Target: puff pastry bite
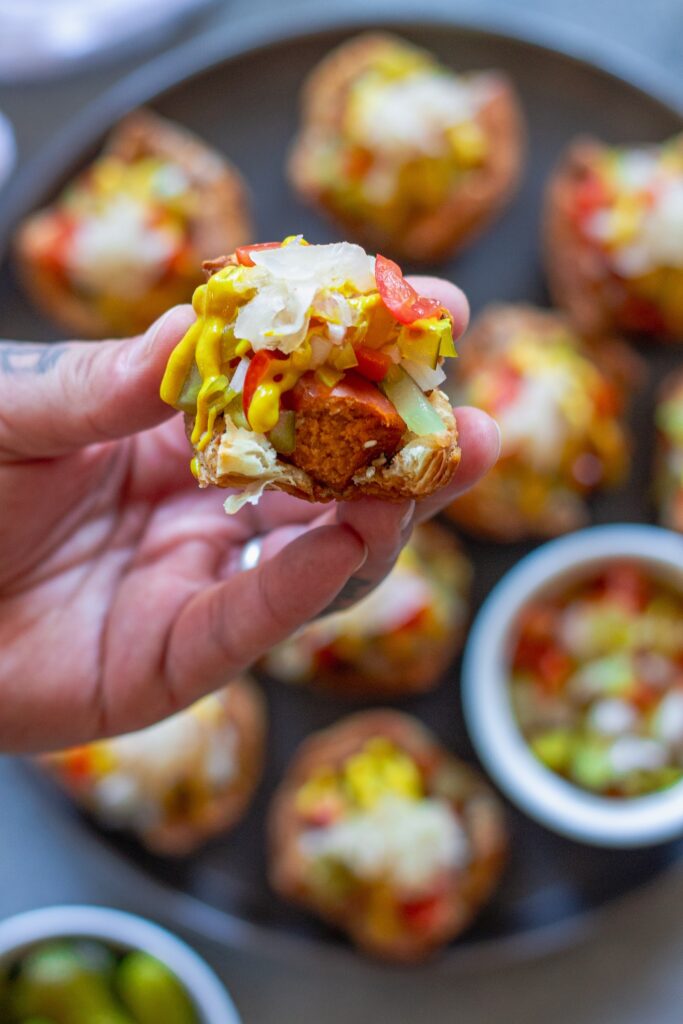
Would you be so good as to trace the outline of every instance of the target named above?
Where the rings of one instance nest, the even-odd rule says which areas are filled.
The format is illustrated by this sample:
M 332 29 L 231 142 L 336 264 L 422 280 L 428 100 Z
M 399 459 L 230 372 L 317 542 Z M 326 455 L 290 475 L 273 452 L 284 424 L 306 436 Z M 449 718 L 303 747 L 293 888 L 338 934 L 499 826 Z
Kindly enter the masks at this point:
M 397 37 L 374 33 L 357 36 L 330 53 L 310 74 L 303 91 L 300 129 L 289 158 L 289 178 L 299 195 L 339 223 L 350 237 L 405 260 L 435 262 L 458 250 L 489 223 L 509 201 L 520 178 L 524 150 L 522 116 L 511 83 L 499 72 L 471 72 L 459 74 L 440 64 L 431 54 Z
M 366 494 L 390 500 L 425 497 L 450 481 L 461 458 L 453 409 L 439 385 L 445 378 L 442 361 L 455 353 L 452 316 L 437 300 L 419 295 L 390 259 L 369 256 L 360 246 L 344 242 L 309 246 L 299 235 L 278 242 L 239 247 L 234 254 L 207 263 L 208 282 L 196 290 L 193 301 L 197 319 L 170 357 L 161 388 L 161 398 L 186 414 L 187 430 L 195 453 L 190 466 L 200 485 L 237 489 L 225 502 L 226 511 L 232 513 L 248 502 L 255 504 L 265 489 L 281 490 L 310 501 L 350 500 Z
M 579 139 L 570 146 L 548 184 L 545 207 L 544 236 L 547 275 L 554 301 L 566 310 L 580 331 L 595 336 L 613 332 L 626 332 L 670 342 L 683 342 L 683 133 L 659 145 L 613 147 L 591 139 Z
M 212 836 L 234 827 L 246 811 L 262 773 L 266 728 L 265 703 L 255 684 L 247 678 L 238 678 L 216 693 L 161 722 L 132 734 L 99 741 L 39 758 L 39 764 L 63 786 L 72 798 L 107 827 L 133 833 L 149 851 L 164 855 L 188 855 Z
M 15 240 L 15 255 L 20 277 L 37 306 L 73 336 L 97 338 L 128 335 L 143 331 L 170 306 L 190 300 L 193 290 L 202 281 L 202 261 L 223 245 L 237 246 L 252 235 L 247 190 L 239 172 L 230 162 L 184 128 L 143 109 L 126 117 L 112 132 L 101 155 L 64 189 L 51 205 L 30 216 L 20 227 Z
M 445 750 L 417 720 L 390 710 L 357 714 L 307 739 L 301 747 L 274 798 L 270 815 L 270 878 L 276 892 L 346 932 L 360 950 L 385 959 L 408 963 L 422 960 L 462 932 L 493 892 L 505 862 L 506 836 L 501 806 L 478 774 Z
M 624 417 L 628 389 L 641 372 L 640 360 L 617 339 L 604 339 L 594 348 L 560 314 L 523 305 L 493 305 L 481 314 L 464 340 L 451 390 L 456 401 L 479 406 L 495 418 L 501 427 L 502 443 L 500 459 L 486 477 L 450 506 L 448 515 L 471 532 L 500 542 L 551 536 L 580 527 L 588 519 L 587 497 L 597 490 L 620 483 L 630 464 L 630 444 Z

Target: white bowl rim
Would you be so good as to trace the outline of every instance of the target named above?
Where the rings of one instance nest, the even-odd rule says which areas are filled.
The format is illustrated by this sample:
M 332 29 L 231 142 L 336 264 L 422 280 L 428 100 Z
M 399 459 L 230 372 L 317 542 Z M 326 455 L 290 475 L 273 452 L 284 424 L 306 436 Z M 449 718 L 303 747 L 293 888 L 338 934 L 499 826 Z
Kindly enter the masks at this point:
M 213 970 L 190 946 L 161 926 L 131 913 L 106 907 L 66 904 L 26 911 L 12 916 L 0 922 L 0 964 L 17 957 L 35 945 L 52 939 L 67 938 L 91 938 L 125 948 L 139 949 L 149 953 L 167 965 L 187 990 L 197 1009 L 201 1024 L 242 1024 L 238 1012 L 226 989 Z
M 664 528 L 643 524 L 614 524 L 591 527 L 554 540 L 534 550 L 502 577 L 483 604 L 471 629 L 463 657 L 462 680 L 463 707 L 470 737 L 486 769 L 509 798 L 534 819 L 569 838 L 596 845 L 614 847 L 634 847 L 664 842 L 683 834 L 683 782 L 661 792 L 622 801 L 590 794 L 545 768 L 532 753 L 517 726 L 508 699 L 503 653 L 506 639 L 520 609 L 533 595 L 603 560 L 622 558 L 643 562 L 683 576 L 683 537 Z

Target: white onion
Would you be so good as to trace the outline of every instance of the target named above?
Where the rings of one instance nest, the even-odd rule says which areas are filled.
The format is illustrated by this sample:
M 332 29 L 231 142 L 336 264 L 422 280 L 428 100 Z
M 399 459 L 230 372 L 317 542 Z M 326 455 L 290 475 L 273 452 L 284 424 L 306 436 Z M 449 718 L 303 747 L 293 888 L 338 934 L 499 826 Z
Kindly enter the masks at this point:
M 251 361 L 247 357 L 243 357 L 235 370 L 230 383 L 231 390 L 238 394 L 242 393 L 245 378 Z
M 438 366 L 434 369 L 420 362 L 408 359 L 401 359 L 401 365 L 423 391 L 427 392 L 439 387 L 439 386 L 446 378 L 446 374 L 441 366 Z

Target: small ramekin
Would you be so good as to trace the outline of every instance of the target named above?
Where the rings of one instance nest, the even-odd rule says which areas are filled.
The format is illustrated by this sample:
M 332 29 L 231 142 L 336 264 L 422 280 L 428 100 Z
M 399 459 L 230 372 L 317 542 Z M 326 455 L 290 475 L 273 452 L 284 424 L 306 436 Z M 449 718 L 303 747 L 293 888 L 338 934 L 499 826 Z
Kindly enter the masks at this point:
M 86 938 L 99 940 L 119 951 L 143 950 L 167 965 L 186 989 L 195 1006 L 201 1024 L 241 1024 L 236 1008 L 223 985 L 206 963 L 185 943 L 161 927 L 134 915 L 117 910 L 94 906 L 63 905 L 30 911 L 13 916 L 0 923 L 0 968 L 16 960 L 33 947 L 46 941 L 61 938 Z
M 547 543 L 523 559 L 499 581 L 480 610 L 469 635 L 463 661 L 462 690 L 465 716 L 471 739 L 484 766 L 503 792 L 524 812 L 548 828 L 573 839 L 598 846 L 627 848 L 662 843 L 683 834 L 683 781 L 659 793 L 617 800 L 592 794 L 568 782 L 544 766 L 531 751 L 517 726 L 509 698 L 508 660 L 511 637 L 521 610 L 530 600 L 603 566 L 606 561 L 627 559 L 641 563 L 683 590 L 683 537 L 660 527 L 627 524 L 592 527 Z

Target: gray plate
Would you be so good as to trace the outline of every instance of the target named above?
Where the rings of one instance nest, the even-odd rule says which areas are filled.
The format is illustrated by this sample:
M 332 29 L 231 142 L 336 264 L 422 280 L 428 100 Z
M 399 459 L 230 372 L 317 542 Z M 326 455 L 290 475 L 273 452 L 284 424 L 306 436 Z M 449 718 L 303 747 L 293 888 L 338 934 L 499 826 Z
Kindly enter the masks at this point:
M 258 238 L 279 237 L 301 230 L 311 241 L 333 240 L 334 231 L 293 199 L 282 174 L 283 155 L 296 125 L 296 96 L 304 75 L 333 45 L 371 23 L 380 23 L 424 45 L 456 69 L 501 67 L 516 81 L 529 120 L 529 165 L 520 196 L 490 232 L 453 263 L 438 269 L 464 287 L 476 312 L 491 299 L 546 302 L 537 248 L 539 196 L 545 179 L 563 145 L 577 132 L 592 132 L 609 141 L 655 141 L 682 129 L 681 117 L 665 99 L 667 89 L 628 65 L 616 74 L 614 56 L 602 58 L 603 68 L 535 41 L 537 33 L 515 26 L 453 25 L 445 15 L 408 6 L 402 19 L 394 11 L 387 18 L 315 14 L 293 28 L 292 21 L 196 40 L 132 75 L 65 129 L 7 194 L 0 210 L 0 240 L 8 238 L 14 223 L 28 210 L 48 200 L 62 183 L 94 154 L 104 134 L 123 112 L 143 102 L 187 125 L 232 158 L 245 173 L 254 194 Z M 299 739 L 350 710 L 348 703 L 284 688 L 264 678 L 273 724 L 265 783 L 247 818 L 231 837 L 216 840 L 188 860 L 171 864 L 143 855 L 135 844 L 104 836 L 64 803 L 65 827 L 77 830 L 104 865 L 128 881 L 146 909 L 207 937 L 292 957 L 315 957 L 317 962 L 348 964 L 355 955 L 329 930 L 278 902 L 265 886 L 262 823 L 269 796 Z M 432 969 L 451 969 L 541 953 L 583 933 L 596 910 L 657 875 L 682 854 L 681 844 L 625 853 L 595 850 L 556 837 L 508 807 L 513 857 L 497 896 L 472 929 L 445 953 Z M 636 399 L 633 417 L 637 446 L 632 479 L 620 492 L 599 498 L 594 504 L 594 521 L 647 520 L 651 514 L 647 499 L 651 442 L 650 411 L 655 381 L 676 362 L 676 353 L 655 351 L 648 354 L 652 380 Z M 457 690 L 459 664 L 454 664 L 436 693 L 400 704 L 429 723 L 448 746 L 469 760 L 475 760 L 462 723 Z M 0 335 L 36 340 L 54 338 L 54 329 L 40 318 L 20 294 L 6 260 L 0 265 Z M 472 543 L 469 548 L 476 565 L 475 605 L 479 605 L 492 585 L 531 545 L 504 547 Z M 53 791 L 41 786 L 42 799 L 53 800 Z

